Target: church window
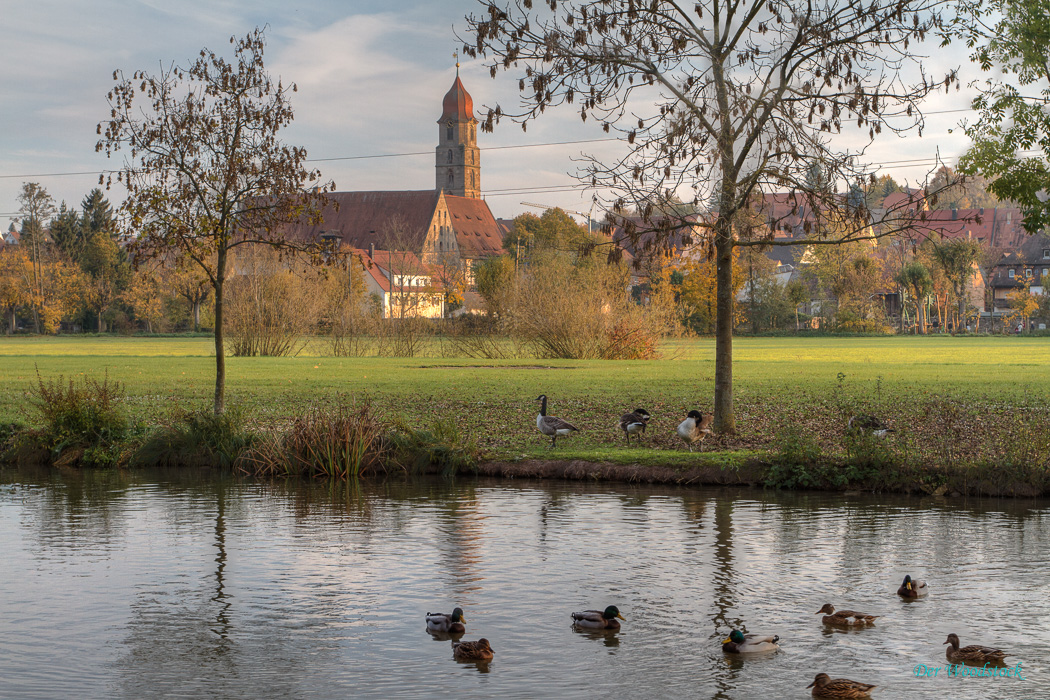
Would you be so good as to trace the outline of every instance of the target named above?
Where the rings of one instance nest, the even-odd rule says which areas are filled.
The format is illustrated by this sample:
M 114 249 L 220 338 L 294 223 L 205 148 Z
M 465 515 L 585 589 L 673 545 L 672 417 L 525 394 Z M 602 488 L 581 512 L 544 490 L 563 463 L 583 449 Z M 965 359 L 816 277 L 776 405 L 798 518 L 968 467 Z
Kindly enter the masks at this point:
M 473 188 L 475 185 L 475 177 L 473 172 L 471 172 L 470 175 L 470 186 Z
M 454 139 L 454 131 L 453 126 L 449 125 L 446 130 L 446 139 L 450 141 Z
M 454 174 L 452 169 L 448 169 L 447 174 L 447 184 L 450 188 L 454 186 Z
M 453 154 L 452 150 L 449 150 L 447 154 L 447 163 L 452 165 L 453 161 Z

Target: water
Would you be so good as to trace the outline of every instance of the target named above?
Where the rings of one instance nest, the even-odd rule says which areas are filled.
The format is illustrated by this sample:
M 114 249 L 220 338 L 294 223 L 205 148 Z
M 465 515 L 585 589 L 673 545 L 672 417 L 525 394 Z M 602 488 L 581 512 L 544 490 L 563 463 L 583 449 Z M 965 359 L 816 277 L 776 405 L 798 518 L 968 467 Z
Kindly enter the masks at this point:
M 209 476 L 23 473 L 0 472 L 0 698 L 593 697 L 802 698 L 817 671 L 877 684 L 876 698 L 1050 698 L 1050 546 L 1050 505 L 1044 501 L 915 499 L 518 481 L 430 480 L 360 484 L 262 483 Z M 1026 678 L 915 678 L 916 664 L 944 667 L 944 638 L 951 631 L 970 643 L 998 645 L 1014 655 Z M 488 666 L 456 663 L 448 643 L 425 633 L 424 612 L 464 607 L 469 639 L 489 638 L 497 656 Z M 743 660 L 725 657 L 718 645 L 732 627 L 781 635 L 783 648 L 776 654 Z M 627 619 L 618 635 L 583 634 L 569 628 L 571 610 L 618 605 Z M 825 602 L 883 616 L 871 630 L 824 630 L 815 612 Z M 930 580 L 930 598 L 903 603 L 894 592 L 905 573 Z

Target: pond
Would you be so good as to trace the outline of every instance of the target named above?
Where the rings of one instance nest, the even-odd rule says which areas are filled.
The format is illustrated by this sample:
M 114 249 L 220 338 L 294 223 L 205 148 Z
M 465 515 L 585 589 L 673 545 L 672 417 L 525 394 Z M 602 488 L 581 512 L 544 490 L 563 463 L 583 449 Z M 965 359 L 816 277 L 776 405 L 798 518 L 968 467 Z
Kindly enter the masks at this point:
M 45 698 L 574 697 L 804 698 L 816 672 L 877 684 L 875 698 L 1050 698 L 1050 503 L 1037 501 L 942 499 L 548 482 L 421 479 L 355 483 L 257 482 L 206 474 L 19 471 L 0 471 L 0 520 L 2 613 L 0 698 Z M 953 631 L 967 644 L 999 645 L 1025 677 L 945 677 L 944 640 Z M 489 638 L 496 656 L 487 666 L 455 662 L 449 642 L 426 633 L 423 615 L 459 605 L 465 612 L 468 639 Z M 733 627 L 781 636 L 780 652 L 743 659 L 723 655 L 719 644 Z M 617 634 L 581 633 L 570 628 L 571 611 L 617 605 L 627 620 Z M 838 631 L 823 627 L 816 612 L 825 602 L 881 616 L 871 629 Z M 929 580 L 930 596 L 908 603 L 894 594 L 905 574 Z M 916 678 L 914 668 L 943 668 L 935 678 Z

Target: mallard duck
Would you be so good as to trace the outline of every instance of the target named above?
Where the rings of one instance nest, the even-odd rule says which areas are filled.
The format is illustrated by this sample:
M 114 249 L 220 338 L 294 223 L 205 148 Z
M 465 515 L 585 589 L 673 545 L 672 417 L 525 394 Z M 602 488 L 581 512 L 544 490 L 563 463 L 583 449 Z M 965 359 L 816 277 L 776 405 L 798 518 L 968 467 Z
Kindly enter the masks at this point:
M 855 433 L 867 433 L 881 438 L 887 434 L 895 431 L 879 418 L 868 414 L 859 414 L 853 416 L 848 420 L 847 427 L 847 431 Z
M 541 403 L 541 408 L 536 420 L 537 427 L 541 433 L 551 437 L 551 448 L 555 447 L 555 441 L 558 436 L 564 436 L 579 430 L 575 426 L 559 418 L 551 416 L 547 416 L 547 399 L 546 395 L 541 395 L 535 400 Z
M 482 638 L 477 641 L 471 642 L 452 642 L 453 656 L 456 660 L 463 661 L 488 661 L 493 659 L 494 653 L 487 639 Z
M 465 632 L 465 619 L 462 608 L 456 607 L 451 614 L 431 613 L 426 613 L 426 624 L 428 632 L 457 634 Z
M 650 419 L 650 413 L 644 408 L 636 408 L 635 410 L 622 416 L 619 422 L 619 426 L 624 433 L 626 437 L 628 445 L 630 444 L 630 434 L 644 433 L 648 422 Z
M 777 651 L 778 647 L 779 636 L 762 636 L 755 634 L 744 634 L 738 630 L 732 630 L 728 638 L 723 641 L 722 650 L 727 653 L 748 653 Z
M 688 446 L 692 452 L 694 443 L 700 443 L 701 451 L 703 448 L 703 442 L 706 437 L 711 434 L 711 426 L 714 418 L 713 414 L 705 414 L 696 410 L 690 410 L 685 420 L 680 423 L 677 429 L 677 433 Z
M 1004 662 L 1004 657 L 1008 655 L 1000 649 L 977 645 L 971 645 L 961 648 L 959 638 L 956 634 L 951 633 L 944 644 L 950 645 L 946 650 L 946 658 L 952 663 L 968 663 L 981 665 L 987 663 L 997 664 Z
M 815 614 L 827 613 L 821 618 L 822 624 L 838 626 L 861 626 L 872 625 L 879 616 L 875 616 L 848 610 L 844 610 L 836 611 L 832 604 L 826 603 Z
M 578 627 L 590 629 L 620 629 L 620 624 L 618 620 L 625 620 L 616 606 L 608 606 L 604 611 L 592 610 L 588 610 L 572 613 L 573 624 Z
M 870 692 L 877 686 L 846 679 L 831 679 L 826 673 L 819 673 L 807 688 L 813 688 L 812 696 L 818 698 L 840 698 L 845 699 L 870 697 Z
M 896 593 L 903 598 L 916 598 L 928 595 L 928 586 L 926 582 L 922 580 L 912 580 L 911 575 L 906 575 L 902 584 Z

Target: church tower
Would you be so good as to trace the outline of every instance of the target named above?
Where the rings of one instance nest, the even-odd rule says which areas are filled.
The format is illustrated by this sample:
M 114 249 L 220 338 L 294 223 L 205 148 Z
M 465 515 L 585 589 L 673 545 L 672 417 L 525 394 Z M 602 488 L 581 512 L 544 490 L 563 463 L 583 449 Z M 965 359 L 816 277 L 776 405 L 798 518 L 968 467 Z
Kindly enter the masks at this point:
M 443 99 L 443 111 L 439 121 L 439 144 L 436 149 L 436 190 L 457 196 L 480 199 L 480 154 L 476 139 L 478 121 L 473 117 L 473 104 L 459 77 L 457 64 L 457 75 L 454 83 Z

